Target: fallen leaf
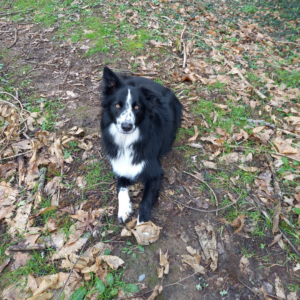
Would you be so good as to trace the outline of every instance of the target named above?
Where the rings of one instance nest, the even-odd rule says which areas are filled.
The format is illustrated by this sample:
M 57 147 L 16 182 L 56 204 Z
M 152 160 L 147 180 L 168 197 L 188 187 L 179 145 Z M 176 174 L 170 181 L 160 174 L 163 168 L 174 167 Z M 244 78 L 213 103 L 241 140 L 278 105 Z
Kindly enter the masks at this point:
M 203 223 L 199 226 L 195 226 L 195 230 L 198 236 L 201 247 L 204 253 L 204 256 L 208 262 L 210 258 L 212 261 L 210 265 L 211 268 L 214 272 L 217 268 L 217 264 L 218 258 L 217 245 L 216 236 L 212 225 L 208 223 L 208 224 Z
M 11 267 L 11 271 L 17 270 L 19 268 L 26 265 L 28 260 L 31 259 L 32 256 L 27 253 L 17 252 L 13 255 L 14 261 Z
M 282 285 L 280 277 L 279 278 L 275 272 L 276 279 L 275 280 L 275 286 L 276 296 L 283 299 L 286 299 L 286 297 L 284 289 Z
M 125 237 L 133 235 L 131 234 L 133 233 L 125 228 L 122 228 L 124 229 L 121 231 L 121 237 Z
M 201 161 L 204 167 L 212 169 L 217 169 L 217 167 L 216 163 L 215 163 L 208 161 L 203 160 Z
M 243 165 L 239 165 L 238 167 L 243 170 L 247 172 L 256 172 L 260 170 L 256 167 L 248 167 Z
M 156 297 L 157 296 L 162 293 L 163 287 L 160 285 L 156 285 L 158 286 L 155 286 L 154 290 L 150 296 L 147 300 L 154 300 Z
M 40 294 L 39 294 L 29 298 L 26 299 L 29 300 L 46 300 L 51 299 L 53 295 L 51 295 L 53 294 L 49 292 L 45 292 Z
M 137 240 L 138 244 L 145 245 L 149 245 L 149 243 L 153 243 L 158 240 L 160 233 L 160 232 L 162 228 L 155 225 L 153 222 L 149 221 L 147 222 L 146 222 L 136 226 L 135 229 L 130 230 L 132 231 L 132 232 L 135 236 Z
M 268 245 L 268 247 L 270 247 L 276 243 L 280 241 L 278 240 L 281 240 L 282 236 L 282 233 L 281 233 L 277 235 L 276 235 L 273 240 L 271 244 Z
M 7 258 L 7 259 L 3 261 L 3 262 L 0 266 L 0 275 L 3 270 L 9 263 L 11 259 L 12 258 Z
M 76 183 L 77 184 L 79 188 L 84 188 L 87 184 L 87 183 L 83 176 L 79 176 L 78 178 L 77 176 Z
M 249 274 L 250 272 L 249 268 L 250 264 L 250 263 L 249 259 L 244 256 L 240 259 L 239 267 L 240 271 L 245 274 Z
M 195 135 L 189 139 L 188 138 L 188 142 L 194 142 L 197 138 L 200 132 L 197 127 L 198 126 L 194 125 Z
M 31 203 L 27 203 L 23 206 L 20 206 L 17 210 L 17 212 L 16 216 L 13 220 L 10 225 L 10 228 L 8 232 L 12 235 L 15 235 L 17 232 L 21 234 L 25 231 L 31 210 L 32 205 Z
M 9 218 L 12 214 L 13 210 L 15 209 L 15 205 L 12 205 L 8 207 L 0 207 L 0 220 L 4 218 Z
M 296 154 L 298 153 L 297 149 L 296 149 L 291 146 L 291 142 L 287 140 L 285 140 L 277 136 L 273 142 L 276 148 L 278 149 L 279 153 L 284 154 Z
M 101 255 L 103 256 L 99 256 L 98 258 L 106 262 L 113 270 L 117 270 L 120 266 L 124 264 L 124 261 L 120 258 L 116 256 L 106 255 Z
M 205 268 L 199 264 L 197 260 L 194 256 L 186 255 L 181 255 L 182 259 L 182 262 L 187 264 L 191 266 L 193 268 L 195 272 L 197 272 L 201 274 L 205 274 L 206 272 Z

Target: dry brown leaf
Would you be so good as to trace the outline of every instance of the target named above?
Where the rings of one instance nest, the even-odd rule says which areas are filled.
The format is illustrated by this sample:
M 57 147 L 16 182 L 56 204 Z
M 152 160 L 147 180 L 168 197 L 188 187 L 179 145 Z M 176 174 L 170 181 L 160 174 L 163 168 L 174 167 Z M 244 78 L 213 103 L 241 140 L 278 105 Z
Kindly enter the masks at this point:
M 150 296 L 147 300 L 154 300 L 156 297 L 157 296 L 162 293 L 163 287 L 160 285 L 156 285 L 158 286 L 155 286 L 154 290 Z
M 160 250 L 160 266 L 163 267 L 164 273 L 164 274 L 168 274 L 169 272 L 169 266 L 168 257 L 168 253 L 167 251 L 164 255 L 161 251 L 161 248 Z
M 200 265 L 199 264 L 197 260 L 194 256 L 186 255 L 181 255 L 182 259 L 182 262 L 187 264 L 191 266 L 194 270 L 194 271 L 199 273 L 201 274 L 205 274 L 206 272 L 204 267 Z
M 284 289 L 282 285 L 280 277 L 279 278 L 275 272 L 276 279 L 275 280 L 275 286 L 276 296 L 282 299 L 286 299 L 286 297 Z
M 188 248 L 186 248 L 189 253 L 196 258 L 196 259 L 198 263 L 199 265 L 201 260 L 200 257 L 199 250 L 197 250 L 189 246 L 186 247 Z
M 96 254 L 103 255 L 104 255 L 105 250 L 110 250 L 112 249 L 112 245 L 111 247 L 108 243 L 105 243 L 99 242 L 93 246 L 89 248 L 84 252 L 83 256 L 92 257 L 96 255 Z
M 9 263 L 11 259 L 12 258 L 7 258 L 7 259 L 3 261 L 3 262 L 0 266 L 0 275 L 3 270 Z
M 281 211 L 281 203 L 282 202 L 278 201 L 274 209 L 273 222 L 272 228 L 272 232 L 274 235 L 277 231 L 278 233 L 279 223 L 279 218 Z
M 285 118 L 284 118 L 287 122 L 288 124 L 293 126 L 296 125 L 300 125 L 300 117 L 290 116 Z
M 88 238 L 80 238 L 74 243 L 70 245 L 66 245 L 64 246 L 52 256 L 52 260 L 54 260 L 65 257 L 65 255 L 69 255 L 69 254 L 77 252 L 85 243 Z
M 243 170 L 247 172 L 256 172 L 260 170 L 256 167 L 248 167 L 243 165 L 239 165 L 238 167 Z
M 125 228 L 122 228 L 124 229 L 121 231 L 121 237 L 125 237 L 133 235 L 131 234 L 133 233 Z
M 199 238 L 199 241 L 205 257 L 207 261 L 210 259 L 212 260 L 210 267 L 214 272 L 217 268 L 218 257 L 217 246 L 216 236 L 212 225 L 208 223 L 208 224 L 203 223 L 199 226 L 195 226 L 195 230 Z
M 202 163 L 204 167 L 212 169 L 217 169 L 217 167 L 216 163 L 215 163 L 208 161 L 202 160 Z
M 157 267 L 158 278 L 163 278 L 164 270 L 164 268 L 162 267 Z
M 280 241 L 278 240 L 281 240 L 282 236 L 282 233 L 281 233 L 277 235 L 276 235 L 273 240 L 271 244 L 268 245 L 268 247 L 270 247 L 276 243 Z
M 239 154 L 235 152 L 231 153 L 230 153 L 219 158 L 219 161 L 222 162 L 226 163 L 227 165 L 238 162 L 239 158 Z
M 32 274 L 29 274 L 27 280 L 27 287 L 32 291 L 30 292 L 34 293 L 38 287 L 37 283 L 35 279 Z
M 249 269 L 250 263 L 249 259 L 244 256 L 240 259 L 239 267 L 240 271 L 245 274 L 249 274 L 250 270 Z
M 162 228 L 155 225 L 153 222 L 149 221 L 144 223 L 143 223 L 136 226 L 135 229 L 133 229 L 131 230 L 135 236 L 137 240 L 138 244 L 145 245 L 149 245 L 149 243 L 153 243 L 158 240 L 160 233 L 160 232 Z
M 128 229 L 132 229 L 136 226 L 137 220 L 138 219 L 133 219 L 133 220 L 127 223 L 126 225 Z
M 245 218 L 247 218 L 247 216 L 245 215 L 241 215 L 239 216 L 230 223 L 229 224 L 234 227 L 238 227 L 237 228 L 234 232 L 234 233 L 238 233 L 243 227 L 245 222 Z
M 45 193 L 48 195 L 53 196 L 53 195 L 56 191 L 59 186 L 59 185 L 61 182 L 61 177 L 57 176 L 52 179 L 52 180 L 48 182 L 44 188 Z
M 1 296 L 2 296 L 1 300 L 23 300 L 29 298 L 31 295 L 31 293 L 25 289 L 23 285 L 19 286 L 18 285 L 19 282 L 21 282 L 21 279 L 25 281 L 25 278 L 21 278 L 18 282 L 11 285 L 4 289 Z
M 28 260 L 31 259 L 32 256 L 27 253 L 17 252 L 13 255 L 14 261 L 11 267 L 11 268 L 12 271 L 16 270 L 22 266 L 24 266 L 26 265 Z
M 8 207 L 1 207 L 0 205 L 0 220 L 4 218 L 9 218 L 12 214 L 13 211 L 15 207 L 15 205 L 12 205 Z
M 124 264 L 124 261 L 120 258 L 116 256 L 108 255 L 102 255 L 98 257 L 98 258 L 106 262 L 113 270 L 117 270 L 120 266 Z
M 29 215 L 31 211 L 32 204 L 31 203 L 27 203 L 23 206 L 21 206 L 17 209 L 17 213 L 16 216 L 12 221 L 10 225 L 11 226 L 8 232 L 12 235 L 15 235 L 18 231 L 21 235 L 24 232 L 29 218 Z
M 252 132 L 255 134 L 261 132 L 265 127 L 266 126 L 261 126 L 259 127 L 253 128 Z
M 5 164 L 0 164 L 0 178 L 5 179 L 8 177 L 14 175 L 12 174 L 16 172 L 17 165 L 13 162 L 9 162 Z
M 55 221 L 54 217 L 50 216 L 52 217 L 49 217 L 45 225 L 45 229 L 46 229 L 50 232 L 52 232 L 56 230 L 57 230 L 58 226 L 56 220 Z
M 279 153 L 284 154 L 296 154 L 298 153 L 297 149 L 293 148 L 291 145 L 291 141 L 289 140 L 285 140 L 280 137 L 276 137 L 274 141 L 273 142 L 276 148 L 278 149 Z
M 79 188 L 83 188 L 85 187 L 87 183 L 83 176 L 78 176 L 76 180 L 76 184 L 77 184 Z
M 10 183 L 8 183 L 4 181 L 3 181 L 1 182 L 0 183 L 0 207 L 3 206 L 13 205 L 16 200 L 16 196 L 18 195 L 18 193 L 17 189 L 15 189 L 11 188 Z

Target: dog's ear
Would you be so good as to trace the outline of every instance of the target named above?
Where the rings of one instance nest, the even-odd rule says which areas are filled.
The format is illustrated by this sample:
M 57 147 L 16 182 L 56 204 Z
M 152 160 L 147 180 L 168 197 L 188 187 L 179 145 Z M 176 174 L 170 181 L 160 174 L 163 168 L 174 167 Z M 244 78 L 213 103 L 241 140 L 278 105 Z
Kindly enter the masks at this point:
M 105 95 L 109 95 L 114 93 L 116 90 L 122 86 L 122 83 L 116 74 L 110 69 L 106 66 L 105 65 L 103 72 L 103 92 Z

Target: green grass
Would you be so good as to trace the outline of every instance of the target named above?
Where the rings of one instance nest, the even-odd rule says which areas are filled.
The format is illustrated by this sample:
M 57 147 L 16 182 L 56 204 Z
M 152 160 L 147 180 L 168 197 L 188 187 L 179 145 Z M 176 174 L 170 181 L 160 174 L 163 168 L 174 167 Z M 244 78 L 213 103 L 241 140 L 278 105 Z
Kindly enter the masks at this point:
M 108 186 L 104 183 L 109 183 L 113 177 L 113 173 L 111 171 L 107 170 L 104 169 L 104 165 L 102 161 L 100 161 L 95 163 L 89 164 L 85 167 L 84 172 L 84 177 L 87 183 L 86 189 L 90 189 L 96 185 L 103 190 L 106 191 L 108 190 Z

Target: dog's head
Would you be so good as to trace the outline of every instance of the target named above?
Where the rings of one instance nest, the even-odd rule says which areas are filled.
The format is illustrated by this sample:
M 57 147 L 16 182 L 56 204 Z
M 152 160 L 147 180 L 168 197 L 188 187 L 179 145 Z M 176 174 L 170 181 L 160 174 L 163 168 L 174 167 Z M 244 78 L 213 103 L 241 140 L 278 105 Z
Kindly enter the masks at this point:
M 103 73 L 103 93 L 104 97 L 102 102 L 102 106 L 107 109 L 113 120 L 118 131 L 123 134 L 129 134 L 133 133 L 143 118 L 145 110 L 153 111 L 153 99 L 155 93 L 143 87 L 136 87 L 131 85 L 127 85 L 111 70 L 107 67 L 105 67 Z

